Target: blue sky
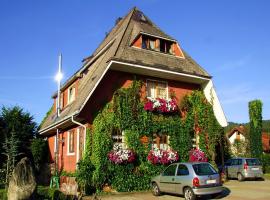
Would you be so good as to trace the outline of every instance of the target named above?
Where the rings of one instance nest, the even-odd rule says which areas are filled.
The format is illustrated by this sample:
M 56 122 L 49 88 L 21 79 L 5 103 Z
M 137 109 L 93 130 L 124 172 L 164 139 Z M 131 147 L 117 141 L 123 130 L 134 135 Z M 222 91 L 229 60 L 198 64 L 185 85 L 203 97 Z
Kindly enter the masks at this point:
M 113 27 L 115 21 L 118 17 L 123 16 L 135 5 L 141 10 L 164 31 L 179 41 L 180 45 L 204 68 L 212 75 L 217 92 L 228 121 L 241 122 L 249 122 L 248 102 L 257 98 L 263 101 L 263 119 L 270 119 L 270 26 L 270 1 L 234 0 L 219 1 L 213 0 L 198 1 L 194 0 L 187 1 L 141 0 L 136 1 L 128 0 L 90 1 L 84 0 L 77 1 L 67 0 L 63 1 L 51 0 L 42 1 L 32 0 L 0 0 L 0 105 L 9 106 L 19 105 L 34 116 L 36 121 L 40 122 L 52 104 L 51 96 L 57 88 L 54 76 L 57 70 L 58 54 L 63 53 L 63 69 L 65 78 L 71 76 L 81 65 L 81 60 L 85 57 L 90 55 L 104 38 L 106 33 Z

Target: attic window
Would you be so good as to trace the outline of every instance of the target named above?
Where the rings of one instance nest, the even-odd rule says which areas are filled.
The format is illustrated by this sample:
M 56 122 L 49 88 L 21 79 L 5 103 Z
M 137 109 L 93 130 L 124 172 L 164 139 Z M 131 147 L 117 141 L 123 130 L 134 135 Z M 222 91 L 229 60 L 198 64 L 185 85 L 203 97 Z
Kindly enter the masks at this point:
M 74 101 L 75 99 L 75 88 L 76 87 L 72 86 L 70 88 L 69 86 L 68 93 L 68 103 L 70 103 Z
M 142 35 L 142 44 L 141 48 L 150 50 L 157 51 L 168 54 L 174 54 L 174 43 L 170 41 L 146 35 Z

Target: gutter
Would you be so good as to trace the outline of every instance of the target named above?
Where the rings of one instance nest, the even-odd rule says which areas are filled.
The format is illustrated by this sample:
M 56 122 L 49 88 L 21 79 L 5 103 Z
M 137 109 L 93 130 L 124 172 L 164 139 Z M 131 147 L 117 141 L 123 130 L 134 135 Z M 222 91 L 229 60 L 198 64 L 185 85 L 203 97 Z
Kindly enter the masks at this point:
M 87 128 L 86 125 L 84 125 L 79 122 L 75 120 L 74 119 L 74 115 L 71 116 L 71 121 L 76 124 L 84 128 L 84 151 L 85 151 L 86 137 L 86 132 Z M 76 158 L 78 163 L 78 149 L 79 145 L 77 143 L 77 157 Z M 76 141 L 79 142 L 79 140 Z M 78 139 L 78 136 L 77 137 Z
M 57 128 L 57 126 L 59 126 L 66 122 L 68 119 L 69 121 L 69 118 L 79 113 L 78 109 L 77 111 L 76 111 L 72 114 L 58 121 L 43 129 L 39 131 L 39 134 L 43 134 L 43 133 L 51 130 L 55 128 Z

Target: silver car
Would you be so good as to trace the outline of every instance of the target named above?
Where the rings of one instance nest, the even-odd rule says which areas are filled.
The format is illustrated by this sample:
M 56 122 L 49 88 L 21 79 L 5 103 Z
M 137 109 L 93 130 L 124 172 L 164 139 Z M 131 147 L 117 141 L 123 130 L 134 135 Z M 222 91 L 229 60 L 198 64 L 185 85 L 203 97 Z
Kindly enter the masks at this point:
M 223 189 L 219 174 L 216 171 L 209 163 L 205 162 L 193 162 L 189 163 L 175 163 L 170 165 L 159 175 L 151 179 L 152 192 L 156 196 L 160 195 L 162 192 L 167 193 L 177 194 L 184 195 L 186 200 L 192 200 L 196 199 L 196 196 L 208 195 L 213 194 L 222 193 Z
M 227 178 L 236 178 L 240 181 L 242 181 L 247 178 L 262 178 L 263 176 L 262 166 L 259 160 L 255 158 L 232 158 L 234 159 L 229 159 L 225 164 L 225 171 Z

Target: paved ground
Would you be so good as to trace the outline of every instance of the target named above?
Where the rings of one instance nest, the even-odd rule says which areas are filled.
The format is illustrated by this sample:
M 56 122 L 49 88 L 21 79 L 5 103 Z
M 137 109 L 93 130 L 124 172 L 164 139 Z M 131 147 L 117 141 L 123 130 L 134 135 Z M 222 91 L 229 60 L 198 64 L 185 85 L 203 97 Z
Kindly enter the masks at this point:
M 224 184 L 224 190 L 223 194 L 213 199 L 236 200 L 270 200 L 270 180 L 260 181 L 251 181 L 239 182 L 236 180 L 230 180 L 230 181 Z M 103 200 L 177 200 L 184 199 L 184 198 L 180 196 L 164 195 L 158 197 L 154 197 L 151 193 L 152 192 L 139 192 L 135 193 L 116 194 L 108 195 L 103 195 L 98 197 L 98 199 Z M 92 198 L 85 198 L 85 200 L 89 200 Z M 208 199 L 206 198 L 201 198 L 204 199 Z

